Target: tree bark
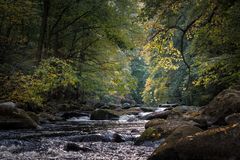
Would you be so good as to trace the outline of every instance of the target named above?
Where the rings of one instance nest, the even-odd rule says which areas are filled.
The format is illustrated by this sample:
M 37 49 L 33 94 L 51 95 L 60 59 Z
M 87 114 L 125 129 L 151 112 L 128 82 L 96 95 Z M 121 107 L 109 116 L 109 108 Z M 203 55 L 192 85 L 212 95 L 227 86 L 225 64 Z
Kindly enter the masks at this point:
M 40 33 L 38 42 L 37 53 L 36 58 L 38 63 L 41 62 L 41 61 L 43 57 L 44 51 L 43 53 L 44 44 L 46 37 L 47 30 L 48 20 L 49 12 L 50 4 L 50 0 L 43 0 L 43 12 L 41 22 Z

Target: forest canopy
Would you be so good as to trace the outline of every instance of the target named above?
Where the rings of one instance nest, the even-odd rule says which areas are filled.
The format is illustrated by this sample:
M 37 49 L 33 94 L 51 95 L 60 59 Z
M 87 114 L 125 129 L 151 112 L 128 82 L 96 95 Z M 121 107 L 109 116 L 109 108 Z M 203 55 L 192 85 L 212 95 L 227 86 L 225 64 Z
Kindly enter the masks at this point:
M 175 103 L 203 105 L 210 101 L 218 93 L 225 88 L 237 86 L 240 81 L 240 43 L 240 15 L 239 11 L 240 2 L 236 0 L 211 0 L 207 1 L 197 0 L 89 0 L 72 0 L 68 1 L 58 0 L 0 0 L 0 7 L 0 99 L 5 100 L 42 105 L 52 100 L 95 101 L 104 101 L 109 102 L 118 99 L 129 98 L 134 100 L 138 103 L 145 103 L 154 105 L 162 103 Z

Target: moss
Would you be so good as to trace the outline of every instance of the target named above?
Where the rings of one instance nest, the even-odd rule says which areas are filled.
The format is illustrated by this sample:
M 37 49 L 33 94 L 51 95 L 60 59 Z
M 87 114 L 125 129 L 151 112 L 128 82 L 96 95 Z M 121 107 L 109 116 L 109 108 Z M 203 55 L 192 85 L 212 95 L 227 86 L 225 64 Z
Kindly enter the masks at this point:
M 150 127 L 154 127 L 159 125 L 167 123 L 166 122 L 166 120 L 162 119 L 155 119 L 148 121 L 145 125 L 145 127 L 146 129 Z
M 149 127 L 151 128 L 146 129 L 137 140 L 135 143 L 137 145 L 139 145 L 146 141 L 150 141 L 159 140 L 161 138 L 161 134 L 162 130 L 157 128 Z

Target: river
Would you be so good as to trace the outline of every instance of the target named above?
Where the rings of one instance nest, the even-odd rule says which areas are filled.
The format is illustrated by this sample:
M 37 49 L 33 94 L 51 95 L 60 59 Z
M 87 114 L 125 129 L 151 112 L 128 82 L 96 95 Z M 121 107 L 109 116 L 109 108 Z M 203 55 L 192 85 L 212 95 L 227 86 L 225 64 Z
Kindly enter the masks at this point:
M 126 120 L 132 117 L 122 117 L 119 121 L 103 120 L 99 121 L 89 120 L 87 117 L 73 118 L 66 121 L 61 121 L 53 123 L 49 123 L 42 126 L 35 130 L 22 130 L 0 131 L 0 159 L 13 160 L 28 160 L 32 159 L 37 160 L 59 160 L 63 159 L 72 160 L 145 160 L 154 150 L 159 144 L 151 143 L 140 146 L 134 145 L 134 140 L 143 132 L 146 121 L 142 120 L 134 120 L 130 122 Z M 77 145 L 84 150 L 74 151 L 66 151 L 66 145 L 70 143 L 78 144 Z

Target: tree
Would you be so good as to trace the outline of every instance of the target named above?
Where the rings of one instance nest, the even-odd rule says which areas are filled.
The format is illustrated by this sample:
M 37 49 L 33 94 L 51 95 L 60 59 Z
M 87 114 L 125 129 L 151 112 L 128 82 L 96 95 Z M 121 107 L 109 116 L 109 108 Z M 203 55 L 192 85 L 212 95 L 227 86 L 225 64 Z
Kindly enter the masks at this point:
M 154 56 L 161 57 L 156 64 L 150 69 L 150 73 L 155 70 L 159 71 L 152 74 L 151 73 L 149 78 L 153 80 L 156 76 L 162 78 L 173 74 L 176 75 L 181 70 L 183 79 L 181 83 L 177 83 L 179 87 L 172 87 L 181 89 L 181 99 L 184 99 L 189 104 L 197 102 L 201 99 L 201 94 L 208 94 L 208 100 L 209 99 L 222 89 L 226 88 L 230 85 L 238 84 L 239 78 L 237 72 L 238 66 L 236 61 L 239 61 L 238 57 L 236 53 L 238 46 L 234 42 L 226 43 L 225 39 L 231 39 L 237 38 L 232 34 L 228 35 L 224 33 L 232 29 L 225 26 L 236 27 L 236 21 L 238 16 L 233 9 L 238 7 L 238 1 L 198 1 L 200 0 L 190 1 L 186 0 L 180 1 L 170 1 L 158 0 L 153 2 L 148 0 L 144 0 L 145 5 L 143 9 L 142 16 L 144 21 L 147 22 L 147 28 L 150 29 L 150 34 L 148 40 L 149 43 L 147 49 L 151 57 L 155 59 Z M 181 60 L 174 63 L 181 68 L 171 72 L 171 66 L 166 70 L 165 64 L 170 64 L 159 60 L 166 57 L 166 48 L 170 48 L 173 46 L 181 56 Z M 168 56 L 171 60 L 175 59 L 176 52 L 174 52 Z M 169 83 L 170 85 L 169 89 L 161 89 L 160 92 L 169 91 L 172 83 Z M 206 89 L 205 93 L 200 85 L 205 83 Z M 169 80 L 161 80 L 160 84 L 168 83 Z M 156 92 L 156 89 L 160 89 L 160 85 L 157 85 L 155 90 L 154 87 L 152 93 Z M 151 86 L 160 81 L 150 81 Z M 212 62 L 213 58 L 216 63 L 210 64 L 209 60 Z M 172 95 L 168 95 L 166 99 L 170 99 Z M 209 89 L 215 84 L 214 90 Z M 182 68 L 182 64 L 184 64 L 186 69 Z M 165 74 L 160 72 L 165 69 Z M 206 84 L 213 84 L 208 87 Z M 166 45 L 172 43 L 172 46 Z M 218 43 L 218 45 L 213 45 L 214 43 Z M 214 55 L 215 51 L 219 53 Z M 224 59 L 228 59 L 230 61 L 222 60 Z M 230 71 L 231 74 L 225 74 Z M 231 22 L 227 20 L 231 18 Z M 203 39 L 199 38 L 201 37 L 206 37 Z M 225 85 L 222 84 L 223 80 Z M 231 61 L 235 63 L 229 63 Z M 222 55 L 220 58 L 219 54 Z
M 42 63 L 50 60 L 56 58 L 60 61 L 71 61 L 70 66 L 76 69 L 77 83 L 72 92 L 76 93 L 78 98 L 86 100 L 87 98 L 92 99 L 101 97 L 106 94 L 122 96 L 129 93 L 135 86 L 135 80 L 131 75 L 130 62 L 131 58 L 126 54 L 128 50 L 131 50 L 135 45 L 134 35 L 138 33 L 139 27 L 135 21 L 138 9 L 134 1 L 101 0 L 67 1 L 60 0 L 26 1 L 19 0 L 17 1 L 5 1 L 0 3 L 1 13 L 1 41 L 1 56 L 1 65 L 0 69 L 2 84 L 3 86 L 6 82 L 13 83 L 9 78 L 16 74 L 15 73 L 20 72 L 22 76 L 30 77 L 34 76 L 36 69 L 40 67 Z M 54 88 L 50 88 L 49 92 L 58 91 Z M 38 63 L 34 63 L 37 57 Z

